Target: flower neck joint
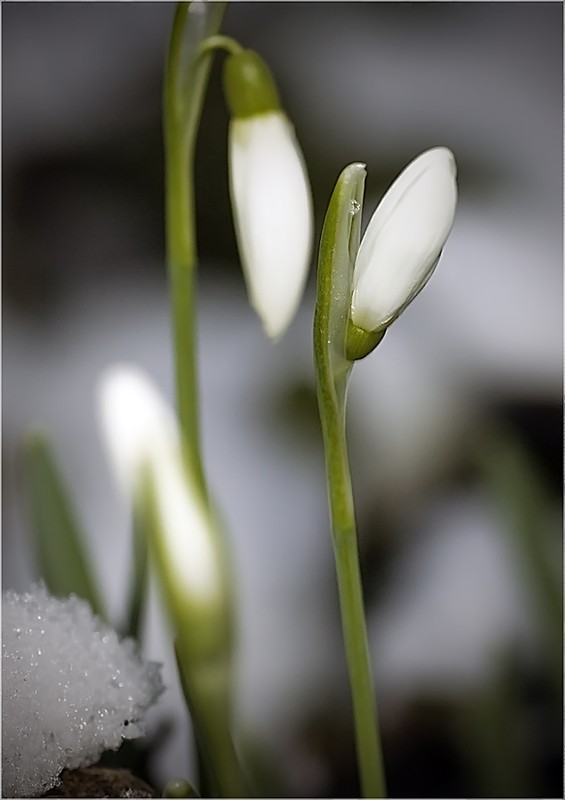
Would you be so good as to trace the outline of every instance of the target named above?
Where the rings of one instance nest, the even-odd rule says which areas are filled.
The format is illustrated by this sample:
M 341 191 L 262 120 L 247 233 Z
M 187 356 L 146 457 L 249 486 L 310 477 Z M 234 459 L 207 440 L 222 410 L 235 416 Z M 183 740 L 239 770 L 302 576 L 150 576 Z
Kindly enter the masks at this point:
M 274 111 L 280 111 L 281 107 L 276 85 L 268 67 L 258 54 L 251 50 L 241 50 L 241 52 L 229 54 L 224 66 L 224 89 L 231 116 L 235 118 L 246 118 Z

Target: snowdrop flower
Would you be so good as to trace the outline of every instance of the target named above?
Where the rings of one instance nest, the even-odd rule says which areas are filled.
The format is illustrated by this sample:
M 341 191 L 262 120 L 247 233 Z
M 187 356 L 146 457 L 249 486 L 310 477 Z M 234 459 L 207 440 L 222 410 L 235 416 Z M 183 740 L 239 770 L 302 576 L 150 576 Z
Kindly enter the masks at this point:
M 250 301 L 262 321 L 266 333 L 273 338 L 280 336 L 289 324 L 299 305 L 307 275 L 310 260 L 313 224 L 312 205 L 308 177 L 293 127 L 281 107 L 272 77 L 265 63 L 253 51 L 243 50 L 230 55 L 225 62 L 224 82 L 226 97 L 232 117 L 229 130 L 229 157 L 230 189 L 236 234 Z
M 149 564 L 155 567 L 172 630 L 177 663 L 186 700 L 197 732 L 211 752 L 210 763 L 219 786 L 225 781 L 235 785 L 241 777 L 231 764 L 228 779 L 215 766 L 225 755 L 224 735 L 217 739 L 216 730 L 228 730 L 231 723 L 231 674 L 233 631 L 233 607 L 229 566 L 219 528 L 208 501 L 185 465 L 180 435 L 173 413 L 144 374 L 131 366 L 117 366 L 103 376 L 100 387 L 100 406 L 102 427 L 106 435 L 108 449 L 119 480 L 135 503 L 141 531 L 149 537 L 151 557 Z M 224 796 L 246 796 L 243 789 L 224 791 Z
M 453 223 L 457 198 L 455 158 L 448 148 L 438 147 L 424 152 L 408 165 L 388 190 L 373 214 L 359 247 L 354 268 L 350 323 L 347 336 L 348 357 L 353 360 L 364 357 L 376 346 L 390 325 L 412 301 L 427 283 L 436 266 Z
M 213 607 L 221 601 L 222 591 L 221 571 L 208 511 L 184 467 L 179 434 L 174 414 L 147 377 L 135 367 L 124 365 L 111 368 L 102 377 L 99 388 L 100 420 L 112 466 L 128 500 L 138 502 L 149 481 L 158 522 L 157 548 L 166 578 L 167 588 L 177 605 L 188 609 Z

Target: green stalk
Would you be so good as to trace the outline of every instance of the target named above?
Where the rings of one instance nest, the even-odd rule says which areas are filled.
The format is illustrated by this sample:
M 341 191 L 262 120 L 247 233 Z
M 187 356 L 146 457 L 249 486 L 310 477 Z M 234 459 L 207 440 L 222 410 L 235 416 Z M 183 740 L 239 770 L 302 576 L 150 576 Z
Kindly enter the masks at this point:
M 322 233 L 318 270 L 318 287 L 314 329 L 314 347 L 316 366 L 318 402 L 324 445 L 329 502 L 342 624 L 352 698 L 358 764 L 363 797 L 386 798 L 385 781 L 364 609 L 353 498 L 346 442 L 346 392 L 352 364 L 345 356 L 345 343 L 350 304 L 352 269 L 359 242 L 361 208 L 365 175 L 364 164 L 352 164 L 343 171 L 331 198 Z
M 164 87 L 164 126 L 166 205 L 166 250 L 171 299 L 177 406 L 184 459 L 190 478 L 209 508 L 208 494 L 201 455 L 197 374 L 195 282 L 197 263 L 194 187 L 194 161 L 196 140 L 214 49 L 232 41 L 218 35 L 226 6 L 226 2 L 177 3 L 166 64 Z M 180 676 L 205 769 L 204 782 L 224 797 L 241 797 L 249 795 L 231 735 L 231 656 L 229 631 L 222 630 L 231 620 L 231 601 L 227 575 L 225 612 L 216 620 L 213 610 L 211 619 L 183 607 L 168 580 L 166 568 L 161 563 L 160 574 L 169 612 L 177 635 L 176 650 Z M 148 502 L 146 518 L 153 519 L 151 534 L 157 543 L 157 522 Z
M 203 796 L 218 796 L 226 798 L 241 798 L 250 797 L 249 789 L 240 765 L 230 729 L 230 725 L 232 713 L 231 702 L 232 689 L 231 684 L 230 665 L 223 662 L 221 658 L 209 661 L 199 665 L 193 665 L 188 669 L 184 666 L 190 661 L 183 656 L 183 641 L 179 638 L 174 646 L 184 695 L 189 706 L 194 727 L 198 732 L 198 755 L 201 774 L 200 790 Z
M 325 415 L 326 422 L 324 434 L 328 485 L 340 608 L 352 697 L 358 762 L 363 796 L 382 798 L 386 797 L 383 762 L 377 724 L 377 713 L 366 627 L 359 561 L 358 545 L 345 436 L 345 413 L 337 423 L 331 413 Z
M 204 795 L 233 798 L 250 796 L 232 736 L 233 706 L 232 648 L 233 638 L 232 609 L 232 594 L 229 580 L 219 580 L 219 584 L 210 595 L 199 596 L 192 594 L 172 566 L 176 554 L 170 550 L 159 508 L 156 484 L 149 465 L 136 496 L 138 518 L 143 521 L 144 531 L 150 544 L 153 562 L 161 587 L 163 600 L 174 630 L 177 665 L 182 688 L 193 726 L 200 766 L 200 791 Z M 223 568 L 224 555 L 218 539 L 218 566 L 225 576 L 227 571 Z
M 177 405 L 185 458 L 189 469 L 203 496 L 207 496 L 206 486 L 201 456 L 198 399 L 196 336 L 195 280 L 197 260 L 194 198 L 194 154 L 197 132 L 213 55 L 211 51 L 200 54 L 198 49 L 203 40 L 218 32 L 224 14 L 226 2 L 198 4 L 198 13 L 191 13 L 190 3 L 179 3 L 176 8 L 165 72 L 164 97 L 164 130 L 166 197 L 166 247 L 172 309 L 173 336 Z

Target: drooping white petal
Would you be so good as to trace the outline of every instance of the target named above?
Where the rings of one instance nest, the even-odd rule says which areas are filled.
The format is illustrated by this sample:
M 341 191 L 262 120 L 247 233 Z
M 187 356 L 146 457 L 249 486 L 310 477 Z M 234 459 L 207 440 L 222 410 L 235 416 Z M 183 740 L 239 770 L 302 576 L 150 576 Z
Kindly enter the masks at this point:
M 137 367 L 122 365 L 109 369 L 102 377 L 99 386 L 99 404 L 100 420 L 110 460 L 127 499 L 134 502 L 143 476 L 148 473 L 152 482 L 160 525 L 161 547 L 166 563 L 166 569 L 178 590 L 190 601 L 207 602 L 216 598 L 221 580 L 208 515 L 196 491 L 191 485 L 183 466 L 179 436 L 174 415 L 150 380 Z
M 393 321 L 426 284 L 434 270 L 453 223 L 457 198 L 456 166 L 453 154 L 447 148 L 439 147 L 425 152 L 408 165 L 387 192 L 371 218 L 358 252 L 354 272 L 352 306 L 352 322 L 365 331 L 374 331 Z
M 283 112 L 273 111 L 249 117 L 233 119 L 230 124 L 229 141 L 230 186 L 237 238 L 251 304 L 258 314 L 268 335 L 275 338 L 282 334 L 294 315 L 301 299 L 310 261 L 313 224 L 310 188 L 302 156 L 291 125 Z

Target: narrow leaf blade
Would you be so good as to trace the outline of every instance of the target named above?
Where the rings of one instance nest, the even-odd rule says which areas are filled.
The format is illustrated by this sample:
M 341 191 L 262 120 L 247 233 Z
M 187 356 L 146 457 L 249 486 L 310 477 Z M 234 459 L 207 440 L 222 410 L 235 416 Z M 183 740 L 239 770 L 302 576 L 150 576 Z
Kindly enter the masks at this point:
M 24 446 L 24 466 L 31 511 L 33 544 L 39 573 L 50 592 L 58 596 L 67 596 L 73 593 L 89 602 L 95 614 L 106 620 L 106 617 L 84 547 L 84 540 L 73 505 L 65 487 L 49 443 L 43 434 L 35 433 L 29 436 Z

